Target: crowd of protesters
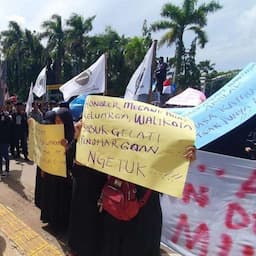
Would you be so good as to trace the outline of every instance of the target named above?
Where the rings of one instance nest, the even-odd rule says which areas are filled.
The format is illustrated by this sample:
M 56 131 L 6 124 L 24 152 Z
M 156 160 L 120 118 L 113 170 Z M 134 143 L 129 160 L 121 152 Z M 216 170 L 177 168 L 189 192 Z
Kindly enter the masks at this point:
M 145 205 L 141 208 L 136 216 L 127 222 L 116 218 L 106 211 L 100 212 L 98 205 L 104 186 L 108 179 L 107 175 L 86 166 L 82 165 L 75 160 L 76 141 L 79 136 L 82 124 L 80 120 L 75 122 L 68 102 L 62 102 L 58 104 L 54 102 L 45 103 L 33 102 L 32 109 L 28 114 L 25 111 L 25 104 L 9 100 L 0 109 L 0 171 L 3 176 L 9 176 L 9 156 L 15 159 L 21 159 L 21 153 L 24 161 L 28 161 L 28 148 L 27 144 L 28 134 L 28 119 L 31 118 L 42 124 L 64 124 L 64 138 L 63 138 L 66 155 L 66 177 L 61 177 L 50 174 L 41 170 L 39 166 L 36 167 L 35 204 L 40 210 L 41 214 L 40 218 L 43 223 L 47 223 L 55 234 L 67 234 L 67 241 L 70 249 L 67 255 L 72 256 L 153 256 L 160 256 L 160 247 L 162 223 L 162 213 L 160 203 L 160 195 L 157 191 L 152 191 Z M 195 147 L 189 146 L 184 153 L 184 157 L 190 161 L 195 160 Z M 136 185 L 136 196 L 141 199 L 148 189 Z M 163 89 L 158 86 L 157 89 L 159 92 Z M 3 163 L 5 163 L 5 167 L 3 170 Z
M 25 106 L 21 102 L 17 102 L 12 100 L 7 100 L 4 105 L 0 106 L 0 171 L 1 177 L 5 176 L 9 176 L 10 166 L 10 156 L 14 159 L 20 159 L 22 154 L 25 161 L 28 161 L 28 146 L 27 148 L 28 129 L 27 116 L 25 112 Z
M 44 102 L 40 103 L 34 102 L 33 107 L 31 112 L 27 114 L 25 110 L 27 105 L 17 100 L 17 96 L 12 96 L 7 100 L 0 107 L 0 178 L 4 177 L 9 176 L 10 172 L 10 159 L 29 161 L 28 156 L 28 118 L 33 117 L 37 122 L 42 122 L 44 116 L 47 111 L 58 105 L 53 101 L 48 103 Z
M 54 233 L 59 234 L 67 233 L 67 240 L 70 250 L 67 255 L 74 256 L 83 256 L 87 255 L 94 256 L 160 256 L 160 243 L 162 223 L 162 216 L 160 204 L 159 193 L 153 190 L 147 202 L 133 219 L 128 221 L 124 221 L 117 219 L 105 211 L 101 213 L 98 206 L 98 202 L 107 179 L 107 175 L 85 166 L 75 161 L 76 141 L 80 133 L 81 125 L 81 120 L 74 123 L 72 115 L 67 103 L 62 103 L 56 108 L 49 108 L 44 114 L 35 104 L 29 116 L 44 124 L 64 124 L 64 129 L 66 156 L 66 165 L 67 177 L 59 177 L 45 172 L 38 167 L 37 168 L 35 192 L 35 205 L 41 209 L 41 221 L 48 224 Z M 190 160 L 194 159 L 194 147 L 189 147 L 187 153 L 184 157 Z M 136 185 L 137 196 L 142 197 L 146 190 L 145 188 Z
M 30 113 L 25 114 L 25 105 L 19 102 L 13 102 L 7 101 L 5 105 L 0 110 L 0 148 L 1 158 L 0 165 L 2 174 L 9 175 L 9 155 L 16 159 L 20 157 L 21 152 L 24 160 L 27 160 L 27 155 L 28 119 L 31 118 L 42 124 L 64 124 L 64 144 L 66 151 L 66 177 L 61 177 L 50 174 L 41 170 L 39 166 L 36 167 L 35 204 L 40 210 L 41 214 L 40 218 L 42 222 L 47 224 L 50 229 L 56 236 L 65 234 L 67 238 L 67 243 L 69 247 L 67 254 L 69 256 L 131 256 L 161 256 L 160 249 L 162 222 L 162 213 L 160 203 L 160 195 L 157 191 L 152 191 L 148 200 L 135 217 L 128 221 L 124 221 L 116 218 L 106 211 L 100 212 L 98 205 L 104 186 L 108 179 L 107 175 L 86 166 L 82 165 L 75 160 L 76 141 L 79 136 L 82 124 L 80 120 L 75 122 L 70 109 L 68 102 L 54 103 L 56 102 L 42 103 L 34 102 Z M 184 157 L 191 161 L 195 159 L 195 148 L 192 146 L 187 148 Z M 136 185 L 136 196 L 141 199 L 148 189 Z M 6 168 L 3 173 L 2 162 L 5 162 Z

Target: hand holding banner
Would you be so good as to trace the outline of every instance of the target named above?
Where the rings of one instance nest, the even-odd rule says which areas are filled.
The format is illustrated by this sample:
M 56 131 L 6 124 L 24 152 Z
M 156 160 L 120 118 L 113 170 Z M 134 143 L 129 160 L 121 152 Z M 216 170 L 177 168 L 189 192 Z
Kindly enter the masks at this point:
M 85 165 L 108 174 L 173 196 L 181 197 L 187 173 L 189 162 L 185 159 L 184 154 L 186 147 L 194 144 L 195 134 L 194 125 L 192 121 L 154 106 L 139 102 L 109 97 L 97 96 L 88 96 L 83 113 L 83 124 L 80 137 L 78 138 L 76 160 Z

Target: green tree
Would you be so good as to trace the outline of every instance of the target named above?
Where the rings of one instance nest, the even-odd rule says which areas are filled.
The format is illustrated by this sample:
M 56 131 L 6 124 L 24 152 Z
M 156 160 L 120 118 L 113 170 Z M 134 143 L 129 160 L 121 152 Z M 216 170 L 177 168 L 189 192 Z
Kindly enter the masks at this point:
M 192 41 L 189 51 L 185 51 L 185 48 L 184 50 L 181 68 L 180 83 L 180 89 L 184 89 L 190 87 L 197 89 L 200 89 L 200 71 L 195 61 L 196 49 L 196 39 Z
M 184 47 L 183 36 L 185 31 L 189 30 L 193 31 L 196 35 L 197 41 L 199 45 L 203 48 L 207 42 L 207 37 L 206 33 L 203 29 L 207 24 L 207 15 L 218 10 L 223 7 L 215 1 L 210 1 L 210 3 L 197 6 L 198 0 L 183 0 L 183 3 L 181 7 L 170 3 L 165 4 L 162 8 L 161 16 L 166 19 L 153 23 L 151 27 L 153 31 L 164 30 L 169 29 L 160 40 L 159 45 L 167 44 L 169 46 L 175 44 L 176 49 L 175 52 L 175 81 L 178 85 L 179 83 L 182 59 L 182 55 Z
M 121 36 L 114 30 L 108 26 L 103 33 L 93 37 L 90 40 L 90 54 L 93 63 L 102 53 L 107 53 L 107 94 L 114 96 L 123 96 L 127 82 L 129 78 L 129 74 L 127 74 L 127 70 L 125 64 L 124 53 L 125 47 L 128 41 L 128 39 L 123 36 Z
M 44 61 L 44 49 L 40 42 L 38 34 L 34 30 L 33 34 L 30 30 L 25 29 L 25 31 L 22 30 L 19 25 L 15 22 L 11 21 L 9 24 L 9 29 L 2 32 L 1 35 L 1 47 L 2 53 L 4 58 L 7 63 L 7 82 L 10 92 L 18 95 L 20 100 L 26 100 L 31 82 L 34 82 L 43 65 Z
M 149 48 L 151 46 L 152 42 L 151 30 L 148 26 L 147 24 L 147 20 L 145 19 L 143 23 L 142 30 L 142 36 L 144 40 L 144 44 L 146 48 Z
M 215 69 L 215 63 L 211 63 L 211 61 L 209 60 L 203 60 L 205 61 L 200 61 L 197 66 L 200 71 L 200 73 L 206 73 L 207 77 L 207 79 L 209 79 L 215 76 L 216 76 L 217 72 Z
M 62 24 L 62 20 L 61 16 L 60 16 L 56 14 L 52 15 L 50 20 L 45 21 L 42 23 L 42 27 L 44 31 L 45 32 L 41 33 L 41 38 L 47 38 L 47 45 L 46 49 L 50 57 L 54 60 L 54 64 L 55 74 L 56 83 L 60 83 L 63 82 L 63 72 L 62 68 L 64 60 L 65 50 L 65 35 Z
M 130 70 L 134 72 L 137 68 L 140 63 L 143 59 L 147 51 L 147 47 L 146 49 L 145 44 L 144 38 L 140 37 L 132 37 L 134 38 L 130 38 L 129 41 L 125 47 L 125 58 L 126 64 L 129 68 Z
M 24 33 L 16 21 L 10 21 L 8 26 L 8 30 L 2 31 L 1 34 L 1 41 L 2 51 L 3 55 L 7 62 L 7 72 L 8 76 L 7 83 L 10 84 L 10 90 L 12 91 L 16 91 L 20 88 L 22 83 L 21 78 L 22 71 L 21 73 L 22 66 L 21 63 L 23 47 Z
M 74 68 L 73 72 L 74 74 L 75 75 L 81 72 L 85 67 L 88 63 L 88 59 L 87 55 L 88 51 L 88 34 L 93 28 L 92 23 L 96 16 L 88 17 L 90 18 L 85 19 L 81 16 L 77 14 L 72 14 L 70 18 L 67 21 L 68 28 L 67 31 L 67 45 L 71 55 L 71 60 L 75 63 L 72 63 Z
M 23 69 L 22 74 L 25 87 L 24 85 L 21 89 L 20 95 L 21 93 L 26 100 L 27 98 L 31 82 L 35 83 L 37 77 L 43 66 L 45 66 L 46 62 L 46 53 L 44 48 L 40 41 L 40 36 L 36 32 L 36 31 L 31 32 L 30 30 L 26 29 L 25 30 L 23 42 L 24 42 L 23 50 L 24 48 L 23 53 L 24 53 L 22 63 Z
M 218 72 L 216 71 L 211 73 L 210 79 L 206 80 L 205 93 L 208 98 L 210 96 L 221 88 L 237 75 L 241 70 L 229 70 L 231 71 L 223 72 Z

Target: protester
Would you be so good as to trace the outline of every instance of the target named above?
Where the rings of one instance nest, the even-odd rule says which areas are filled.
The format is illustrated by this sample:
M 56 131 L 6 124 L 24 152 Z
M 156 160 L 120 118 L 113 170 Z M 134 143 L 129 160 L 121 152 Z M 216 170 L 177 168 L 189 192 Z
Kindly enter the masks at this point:
M 107 179 L 105 175 L 85 166 L 76 163 L 72 171 L 73 177 L 73 191 L 70 224 L 68 240 L 71 251 L 70 256 L 81 256 L 85 255 L 96 256 L 160 256 L 160 245 L 162 222 L 162 214 L 160 205 L 159 192 L 152 191 L 150 198 L 146 204 L 135 218 L 129 221 L 123 221 L 116 219 L 106 212 L 100 214 L 97 206 L 97 202 L 99 198 L 103 187 Z M 191 161 L 195 159 L 195 147 L 188 147 L 185 156 L 185 158 Z M 141 198 L 147 189 L 137 186 L 137 196 Z M 81 128 L 81 122 L 77 125 L 78 133 Z
M 13 102 L 9 100 L 7 100 L 6 103 L 6 111 L 10 114 L 8 115 L 12 115 L 13 111 L 15 108 Z
M 72 171 L 73 179 L 73 189 L 71 209 L 71 213 L 69 230 L 68 237 L 68 243 L 72 251 L 69 255 L 81 255 L 99 256 L 102 244 L 103 220 L 103 215 L 99 213 L 99 210 L 97 206 L 97 202 L 100 196 L 102 188 L 106 180 L 106 175 L 98 172 L 88 167 L 75 164 L 75 165 Z
M 155 73 L 156 78 L 157 82 L 156 87 L 157 91 L 162 95 L 163 89 L 163 83 L 166 79 L 167 69 L 167 65 L 164 61 L 164 58 L 162 57 L 160 57 L 158 63 Z
M 99 172 L 88 167 L 80 165 L 80 164 L 76 162 L 72 170 L 73 184 L 73 188 L 71 210 L 70 223 L 68 235 L 68 243 L 71 249 L 70 256 L 81 255 L 81 256 L 85 255 L 96 256 L 100 255 L 101 245 L 102 245 L 103 219 L 103 215 L 99 213 L 99 210 L 97 206 L 97 202 L 100 196 L 102 188 L 106 180 L 106 175 Z M 78 122 L 76 126 L 76 138 L 80 134 L 81 122 Z
M 246 153 L 245 147 L 251 146 L 253 149 L 252 144 L 248 145 L 249 134 L 255 129 L 256 115 L 254 115 L 246 121 L 227 133 L 201 148 L 201 150 L 226 155 L 242 158 L 246 158 L 246 159 L 250 158 L 250 156 L 247 151 Z
M 43 222 L 47 222 L 55 233 L 66 232 L 68 227 L 70 212 L 70 205 L 72 190 L 72 183 L 70 175 L 70 171 L 72 167 L 74 155 L 72 151 L 66 150 L 66 163 L 67 177 L 62 177 L 49 174 L 43 173 L 44 178 L 43 185 L 43 192 L 41 204 L 41 219 Z M 74 127 L 73 123 L 72 116 L 69 110 L 65 108 L 61 108 L 56 112 L 55 123 L 58 124 L 64 124 L 64 130 L 65 138 L 62 140 L 66 143 L 62 143 L 63 147 L 72 142 L 74 138 Z
M 104 215 L 104 225 L 103 229 L 104 235 L 101 256 L 131 256 L 129 255 L 138 256 L 160 256 L 160 247 L 162 223 L 162 213 L 160 204 L 159 193 L 155 191 L 152 191 L 150 198 L 144 206 L 140 210 L 137 216 L 135 216 L 131 221 L 122 221 L 115 218 L 105 212 Z M 187 148 L 184 157 L 191 161 L 195 159 L 195 149 L 193 146 Z M 140 198 L 146 193 L 146 189 L 140 186 L 136 186 L 137 190 L 138 198 Z
M 256 129 L 253 129 L 248 135 L 248 136 L 245 142 L 245 151 L 246 151 L 248 155 L 251 160 L 256 160 Z
M 37 166 L 36 169 L 36 180 L 35 185 L 34 202 L 36 206 L 40 209 L 41 209 L 41 219 L 43 222 L 47 222 L 47 220 L 48 212 L 52 209 L 48 210 L 48 208 L 51 208 L 51 204 L 49 203 L 52 197 L 51 193 L 52 193 L 51 189 L 51 185 L 50 178 L 51 180 L 51 175 L 44 172 L 43 172 L 39 166 Z M 43 124 L 55 124 L 55 119 L 56 113 L 53 111 L 47 111 L 44 118 L 42 121 Z
M 23 155 L 25 160 L 28 160 L 28 150 L 27 146 L 28 130 L 27 116 L 25 112 L 24 105 L 20 102 L 19 101 L 16 105 L 16 110 L 17 111 L 12 114 L 12 134 L 13 138 L 11 146 L 11 152 L 12 156 L 16 158 L 20 158 L 20 147 L 21 145 Z
M 51 100 L 48 104 L 48 110 L 52 110 L 53 108 L 57 107 L 57 102 L 53 100 Z
M 32 110 L 30 114 L 29 112 L 29 117 L 33 118 L 36 121 L 40 123 L 43 121 L 43 113 L 41 111 L 37 102 L 33 102 L 32 105 Z
M 5 106 L 1 106 L 0 109 L 0 175 L 3 176 L 9 176 L 9 168 L 10 164 L 9 155 L 9 146 L 11 138 L 11 126 L 12 124 L 11 117 L 7 111 L 6 112 Z M 5 162 L 5 173 L 3 173 L 3 158 Z

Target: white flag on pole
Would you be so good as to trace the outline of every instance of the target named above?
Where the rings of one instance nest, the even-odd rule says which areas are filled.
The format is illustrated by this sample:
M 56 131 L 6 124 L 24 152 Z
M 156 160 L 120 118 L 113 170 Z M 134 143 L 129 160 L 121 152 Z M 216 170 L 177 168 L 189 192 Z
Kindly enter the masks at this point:
M 138 95 L 145 94 L 149 94 L 149 93 L 151 86 L 151 73 L 154 48 L 155 41 L 154 41 L 151 46 L 140 65 L 139 66 L 132 76 L 127 86 L 126 91 L 124 97 L 126 99 L 134 100 L 138 98 Z
M 65 101 L 69 100 L 72 96 L 75 96 L 83 94 L 99 93 L 103 93 L 105 90 L 105 69 L 106 61 L 105 54 L 103 54 L 96 62 L 87 69 L 75 77 L 70 80 L 60 87 L 60 91 L 63 93 L 63 97 Z
M 33 89 L 33 93 L 38 97 L 40 97 L 46 93 L 46 67 L 44 67 L 39 74 L 36 80 L 35 85 Z
M 31 114 L 32 108 L 32 104 L 34 100 L 33 93 L 33 83 L 31 83 L 30 89 L 28 97 L 26 104 L 26 108 L 25 111 L 27 114 L 28 116 L 30 112 Z

